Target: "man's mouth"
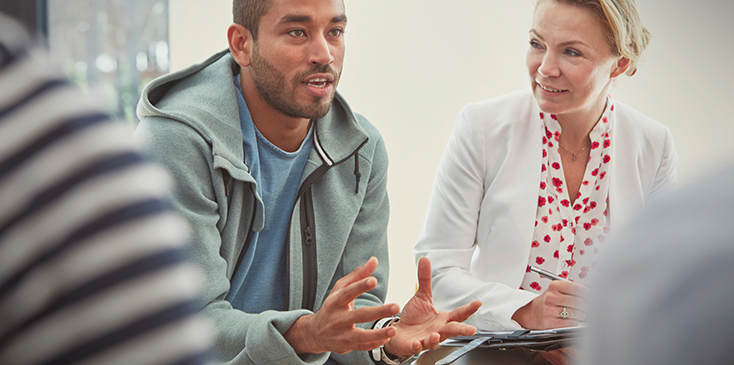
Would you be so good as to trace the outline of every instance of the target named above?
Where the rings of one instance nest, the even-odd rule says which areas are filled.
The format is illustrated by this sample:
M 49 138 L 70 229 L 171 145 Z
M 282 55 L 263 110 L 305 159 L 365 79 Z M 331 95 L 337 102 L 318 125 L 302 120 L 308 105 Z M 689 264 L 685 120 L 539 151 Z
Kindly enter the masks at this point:
M 330 82 L 325 78 L 316 78 L 305 81 L 306 85 L 317 88 L 324 88 L 329 86 Z

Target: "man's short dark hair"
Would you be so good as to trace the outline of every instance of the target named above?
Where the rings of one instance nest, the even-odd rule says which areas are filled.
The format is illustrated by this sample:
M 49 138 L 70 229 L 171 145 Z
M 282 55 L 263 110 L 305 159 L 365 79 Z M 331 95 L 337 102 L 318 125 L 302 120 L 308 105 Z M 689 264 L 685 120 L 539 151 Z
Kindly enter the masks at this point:
M 257 40 L 258 29 L 260 20 L 267 12 L 272 4 L 272 0 L 233 0 L 233 19 L 234 23 L 241 25 L 249 30 L 254 40 Z

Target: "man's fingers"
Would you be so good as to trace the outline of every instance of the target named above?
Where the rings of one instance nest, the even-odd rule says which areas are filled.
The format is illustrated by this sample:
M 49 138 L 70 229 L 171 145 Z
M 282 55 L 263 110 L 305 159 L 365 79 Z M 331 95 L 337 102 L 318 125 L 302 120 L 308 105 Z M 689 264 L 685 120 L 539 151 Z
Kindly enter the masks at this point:
M 469 318 L 473 314 L 481 307 L 481 301 L 475 299 L 475 301 L 455 309 L 450 312 L 449 315 L 448 321 L 462 322 Z
M 379 347 L 397 334 L 397 330 L 393 327 L 389 327 L 375 330 L 371 329 L 369 330 L 356 327 L 345 334 L 345 338 L 356 346 L 363 346 L 367 347 L 372 346 L 372 344 L 378 343 L 378 345 L 364 350 L 367 350 L 378 347 Z
M 441 341 L 441 335 L 438 333 L 431 333 L 422 343 L 420 348 L 412 353 L 416 354 L 421 351 L 426 350 L 435 350 L 439 345 Z
M 368 277 L 350 284 L 337 291 L 336 288 L 336 284 L 329 297 L 331 299 L 330 303 L 324 305 L 330 307 L 334 306 L 338 307 L 347 306 L 363 293 L 373 289 L 377 286 L 377 279 L 373 277 Z
M 378 266 L 378 260 L 373 256 L 364 264 L 354 269 L 352 272 L 341 278 L 336 282 L 332 290 L 332 293 L 341 289 L 347 286 L 365 278 L 371 275 Z
M 432 297 L 431 279 L 431 267 L 430 260 L 426 257 L 422 257 L 418 263 L 418 271 L 417 269 L 418 277 L 418 285 L 419 283 L 418 291 L 424 295 L 427 295 L 428 297 Z
M 476 328 L 473 326 L 457 322 L 449 322 L 441 327 L 441 329 L 439 332 L 442 340 L 453 337 L 460 336 L 467 336 L 472 335 L 476 332 Z
M 397 304 L 385 304 L 387 305 L 360 308 L 343 314 L 342 319 L 351 323 L 363 323 L 378 320 L 382 318 L 394 316 L 399 313 L 400 309 Z

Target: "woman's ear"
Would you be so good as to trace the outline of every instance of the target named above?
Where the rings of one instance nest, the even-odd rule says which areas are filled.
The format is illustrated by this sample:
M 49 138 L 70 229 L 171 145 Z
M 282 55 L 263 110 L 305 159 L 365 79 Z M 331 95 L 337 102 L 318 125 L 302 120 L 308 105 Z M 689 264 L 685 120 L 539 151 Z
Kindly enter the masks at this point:
M 235 61 L 242 67 L 250 67 L 253 41 L 250 31 L 243 26 L 238 24 L 231 24 L 227 31 L 228 42 L 230 51 Z
M 626 72 L 629 67 L 631 63 L 631 62 L 628 58 L 624 57 L 620 57 L 616 62 L 610 76 L 611 78 L 615 78 L 622 74 Z

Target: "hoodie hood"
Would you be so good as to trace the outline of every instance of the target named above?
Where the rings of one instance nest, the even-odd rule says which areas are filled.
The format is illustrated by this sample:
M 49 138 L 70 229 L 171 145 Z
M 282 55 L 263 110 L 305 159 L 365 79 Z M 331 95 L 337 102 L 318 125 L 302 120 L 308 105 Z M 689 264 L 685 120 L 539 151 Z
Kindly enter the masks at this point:
M 248 170 L 244 163 L 244 155 L 235 88 L 232 77 L 239 73 L 240 66 L 236 63 L 228 49 L 218 53 L 201 63 L 161 77 L 154 80 L 145 87 L 137 112 L 139 118 L 152 117 L 162 117 L 178 121 L 189 126 L 199 133 L 212 147 L 213 155 L 240 172 L 230 171 L 233 177 L 247 181 L 247 176 L 240 176 Z M 315 122 L 315 151 L 328 166 L 351 157 L 368 139 L 368 135 L 360 125 L 354 113 L 341 95 L 337 91 L 329 113 Z

